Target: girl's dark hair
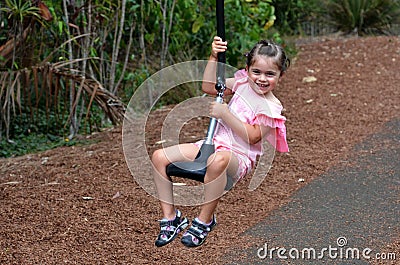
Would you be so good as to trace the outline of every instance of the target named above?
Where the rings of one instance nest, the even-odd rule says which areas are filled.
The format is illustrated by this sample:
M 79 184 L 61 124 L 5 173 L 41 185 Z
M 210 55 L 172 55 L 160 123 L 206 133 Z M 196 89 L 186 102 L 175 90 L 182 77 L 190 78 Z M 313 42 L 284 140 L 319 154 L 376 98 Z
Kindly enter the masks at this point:
M 247 56 L 246 65 L 249 67 L 254 64 L 255 58 L 257 55 L 266 56 L 274 59 L 278 67 L 281 72 L 282 73 L 286 72 L 290 65 L 290 60 L 287 56 L 283 48 L 279 45 L 267 40 L 260 40 L 252 49 L 249 53 L 245 54 L 246 58 Z

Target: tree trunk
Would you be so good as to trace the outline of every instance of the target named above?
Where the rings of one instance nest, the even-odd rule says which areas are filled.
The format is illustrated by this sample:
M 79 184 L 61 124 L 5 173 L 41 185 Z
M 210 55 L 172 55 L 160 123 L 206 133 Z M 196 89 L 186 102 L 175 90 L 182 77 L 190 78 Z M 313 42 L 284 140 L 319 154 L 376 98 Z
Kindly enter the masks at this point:
M 70 116 L 70 122 L 69 129 L 70 133 L 68 137 L 68 139 L 70 139 L 74 138 L 78 131 L 77 124 L 77 115 L 74 107 L 75 95 L 75 89 L 74 84 L 72 81 L 69 86 L 70 93 L 69 94 Z M 69 16 L 67 6 L 67 1 L 69 0 L 63 0 L 65 19 L 67 30 L 67 31 L 71 36 L 70 32 L 69 21 Z M 73 52 L 72 43 L 68 41 L 67 46 L 68 44 L 69 61 L 72 62 L 73 58 Z M 73 66 L 72 63 L 70 63 L 69 66 L 72 70 Z
M 145 33 L 144 16 L 145 18 L 144 9 L 144 0 L 141 0 L 141 9 L 140 7 L 141 13 L 140 29 L 139 42 L 139 46 L 142 52 L 142 56 L 141 60 L 147 69 L 147 62 L 146 53 L 145 40 L 144 42 L 145 36 L 144 38 Z
M 112 64 L 110 74 L 111 74 L 110 79 L 110 85 L 109 90 L 114 94 L 116 94 L 118 88 L 115 84 L 116 74 L 116 66 L 118 62 L 119 50 L 120 45 L 124 29 L 125 19 L 126 4 L 126 0 L 122 0 L 121 16 L 119 24 L 119 27 L 116 32 L 118 32 L 116 40 L 115 39 L 114 44 L 112 58 Z M 118 12 L 117 11 L 116 16 L 118 16 Z M 117 29 L 118 24 L 117 22 L 116 27 Z M 115 20 L 118 21 L 118 19 Z
M 162 33 L 161 31 L 162 39 L 161 51 L 160 62 L 160 68 L 163 69 L 165 65 L 165 61 L 168 53 L 169 47 L 169 39 L 172 26 L 173 19 L 174 13 L 174 9 L 176 4 L 176 0 L 172 0 L 172 3 L 170 9 L 168 3 L 171 0 L 164 0 L 164 4 L 161 1 L 157 3 L 159 3 L 162 15 Z

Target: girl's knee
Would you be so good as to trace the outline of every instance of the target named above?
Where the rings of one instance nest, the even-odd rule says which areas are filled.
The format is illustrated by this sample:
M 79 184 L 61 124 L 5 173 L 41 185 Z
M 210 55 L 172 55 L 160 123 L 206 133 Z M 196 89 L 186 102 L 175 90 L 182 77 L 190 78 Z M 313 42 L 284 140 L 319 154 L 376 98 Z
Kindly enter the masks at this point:
M 229 162 L 230 157 L 228 154 L 220 152 L 217 152 L 210 156 L 208 160 L 208 168 L 214 169 L 213 168 L 221 170 L 222 169 L 226 169 L 227 166 Z
M 221 180 L 217 182 L 216 181 L 214 188 L 218 187 L 219 189 L 221 185 L 226 185 L 222 183 L 224 183 L 224 179 L 226 175 L 226 174 L 223 173 L 226 172 L 229 162 L 229 160 L 230 156 L 223 153 L 217 152 L 210 156 L 208 161 L 207 172 L 204 179 L 204 183 L 208 183 L 216 180 L 217 179 Z
M 151 159 L 154 164 L 157 164 L 162 162 L 166 160 L 166 158 L 165 153 L 163 149 L 158 149 L 153 152 L 152 157 Z

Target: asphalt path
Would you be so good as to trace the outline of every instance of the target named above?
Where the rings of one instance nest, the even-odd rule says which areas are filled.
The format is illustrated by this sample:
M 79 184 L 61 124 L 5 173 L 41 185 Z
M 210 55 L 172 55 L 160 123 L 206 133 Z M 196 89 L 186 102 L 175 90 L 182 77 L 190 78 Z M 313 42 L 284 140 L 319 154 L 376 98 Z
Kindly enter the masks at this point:
M 274 212 L 267 218 L 244 233 L 253 237 L 255 247 L 231 254 L 228 264 L 369 264 L 373 261 L 379 260 L 381 264 L 400 264 L 400 249 L 396 252 L 385 251 L 385 247 L 400 235 L 400 118 L 389 122 L 383 126 L 381 131 L 373 135 L 354 147 L 350 156 L 336 167 L 331 169 L 297 192 L 289 203 Z M 234 261 L 239 257 L 242 261 Z

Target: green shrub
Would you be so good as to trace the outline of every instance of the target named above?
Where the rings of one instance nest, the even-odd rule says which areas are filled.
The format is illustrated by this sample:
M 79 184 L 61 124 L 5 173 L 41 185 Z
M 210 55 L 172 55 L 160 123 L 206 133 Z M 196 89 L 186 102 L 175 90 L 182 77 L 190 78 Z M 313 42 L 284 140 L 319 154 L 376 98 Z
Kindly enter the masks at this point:
M 63 146 L 67 146 L 74 145 L 77 141 L 67 141 L 62 137 L 56 136 L 51 134 L 33 133 L 26 134 L 21 134 L 14 137 L 12 141 L 7 141 L 4 139 L 0 141 L 0 157 L 12 157 L 48 150 L 56 147 Z
M 321 1 L 317 0 L 273 0 L 272 4 L 275 8 L 276 20 L 274 26 L 282 35 L 303 35 L 303 30 L 301 24 L 305 22 L 315 21 L 316 18 L 320 16 L 323 11 L 321 4 Z
M 332 22 L 338 29 L 346 33 L 353 32 L 359 34 L 369 34 L 373 33 L 378 34 L 386 33 L 390 28 L 391 24 L 398 22 L 400 11 L 399 0 L 330 0 L 326 2 L 326 8 L 328 17 L 328 21 Z

